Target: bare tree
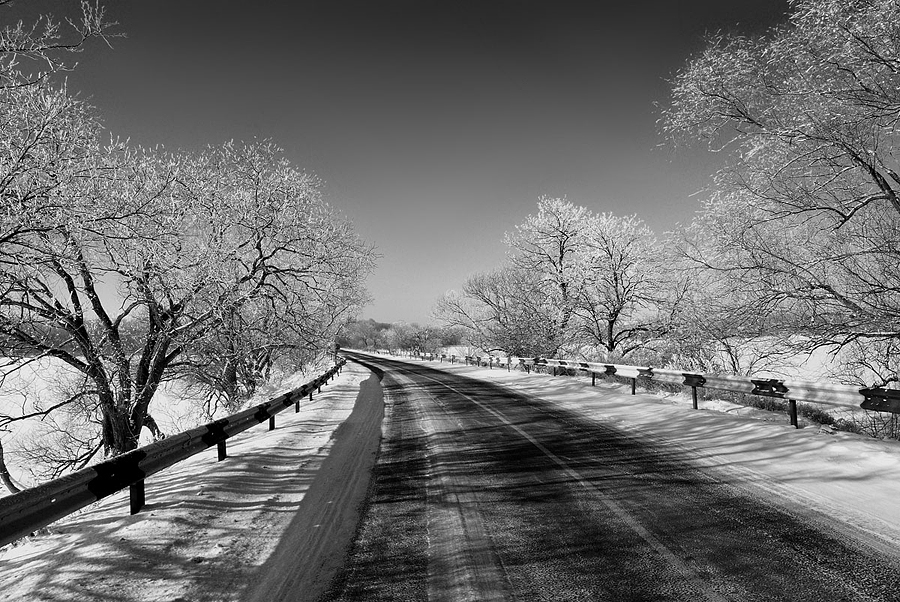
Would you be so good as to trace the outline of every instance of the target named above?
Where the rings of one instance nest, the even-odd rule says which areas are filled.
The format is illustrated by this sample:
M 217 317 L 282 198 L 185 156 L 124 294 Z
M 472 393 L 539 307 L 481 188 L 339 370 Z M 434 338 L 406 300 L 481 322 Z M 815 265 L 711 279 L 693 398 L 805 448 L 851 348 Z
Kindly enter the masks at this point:
M 81 51 L 85 43 L 92 38 L 108 39 L 120 35 L 109 31 L 117 24 L 106 21 L 101 5 L 81 2 L 81 20 L 70 19 L 66 28 L 49 16 L 41 16 L 29 25 L 20 20 L 0 29 L 0 114 L 4 115 L 0 136 L 0 193 L 8 210 L 12 209 L 6 200 L 17 195 L 21 201 L 28 202 L 31 194 L 52 187 L 52 183 L 41 177 L 46 161 L 54 159 L 54 153 L 44 154 L 48 141 L 58 137 L 48 132 L 63 124 L 55 122 L 56 113 L 67 113 L 67 100 L 64 96 L 35 92 L 32 88 L 44 86 L 53 74 L 72 68 L 66 58 Z M 0 442 L 0 479 L 12 493 L 19 489 L 9 473 Z M 30 173 L 37 176 L 31 185 L 15 181 L 18 175 Z M 7 10 L 11 0 L 0 1 L 0 8 Z M 77 127 L 69 133 L 75 138 L 80 134 Z M 10 235 L 12 231 L 0 230 L 0 236 Z M 56 159 L 66 156 L 68 152 L 64 151 Z M 0 430 L 7 430 L 9 426 L 3 425 Z M 0 345 L 6 347 L 1 337 Z
M 449 326 L 463 329 L 464 339 L 470 344 L 489 352 L 498 351 L 517 356 L 554 356 L 566 341 L 560 338 L 556 319 L 558 315 L 550 297 L 556 291 L 547 288 L 540 274 L 509 266 L 490 273 L 472 276 L 464 284 L 462 293 L 450 292 L 439 299 L 435 309 L 435 316 Z
M 678 276 L 674 281 L 674 294 L 667 305 L 668 319 L 664 336 L 657 347 L 659 359 L 677 368 L 704 372 L 750 376 L 763 372 L 782 374 L 793 365 L 797 352 L 788 335 L 779 330 L 779 318 L 764 304 L 760 304 L 755 296 L 748 297 L 721 273 L 692 264 L 679 261 L 674 255 L 668 262 L 668 269 Z
M 627 355 L 661 334 L 668 301 L 668 279 L 663 271 L 662 249 L 649 229 L 635 216 L 622 218 L 607 214 L 595 214 L 564 199 L 544 197 L 539 201 L 537 214 L 528 216 L 505 240 L 510 247 L 509 266 L 491 273 L 473 276 L 465 283 L 462 293 L 449 293 L 439 301 L 436 315 L 448 324 L 464 328 L 470 343 L 488 350 L 497 349 L 516 354 L 554 356 L 562 349 L 583 351 L 585 346 L 602 349 L 604 357 L 614 354 Z
M 404 323 L 406 322 L 398 322 L 390 325 L 390 327 L 384 332 L 382 336 L 384 343 L 388 350 L 392 351 L 407 350 L 412 349 L 415 343 L 414 341 L 415 325 Z
M 514 231 L 506 235 L 505 240 L 510 249 L 510 261 L 517 269 L 535 275 L 544 288 L 543 296 L 549 311 L 542 312 L 547 320 L 549 329 L 554 332 L 550 346 L 558 349 L 572 338 L 572 319 L 579 294 L 575 258 L 584 248 L 586 233 L 589 227 L 590 213 L 586 208 L 577 206 L 564 198 L 554 198 L 545 196 L 538 201 L 538 213 L 528 216 Z
M 230 236 L 240 246 L 252 246 L 266 254 L 252 261 L 270 261 L 279 255 L 284 263 L 271 271 L 247 299 L 221 307 L 201 336 L 180 361 L 186 372 L 205 385 L 212 401 L 221 400 L 229 410 L 251 395 L 277 362 L 295 368 L 325 351 L 346 319 L 365 303 L 368 297 L 362 283 L 372 268 L 375 256 L 372 248 L 356 236 L 351 225 L 321 201 L 317 180 L 293 168 L 270 141 L 246 145 L 227 144 L 209 151 L 199 187 L 209 182 L 213 187 L 203 193 L 225 205 L 233 222 L 221 236 Z M 250 224 L 255 212 L 264 214 L 261 221 Z
M 737 161 L 717 176 L 713 195 L 692 230 L 686 254 L 698 264 L 726 275 L 731 287 L 781 321 L 776 326 L 782 335 L 794 334 L 809 347 L 824 345 L 838 347 L 857 341 L 885 341 L 900 338 L 900 275 L 895 267 L 900 263 L 900 180 L 896 158 L 896 129 L 900 105 L 900 5 L 890 0 L 800 0 L 794 3 L 790 23 L 761 37 L 714 36 L 703 53 L 689 63 L 674 81 L 674 101 L 662 120 L 670 134 L 705 138 L 716 147 L 734 151 Z
M 664 318 L 669 280 L 663 260 L 663 250 L 650 229 L 635 216 L 617 217 L 611 214 L 591 215 L 584 219 L 585 229 L 581 246 L 575 256 L 578 294 L 575 307 L 578 329 L 584 342 L 603 349 L 607 358 L 613 354 L 623 357 L 642 347 L 664 330 Z
M 21 20 L 0 29 L 0 88 L 9 89 L 41 84 L 57 73 L 70 70 L 74 67 L 71 57 L 83 50 L 85 43 L 92 39 L 99 39 L 109 44 L 109 39 L 123 36 L 111 30 L 118 24 L 106 20 L 104 8 L 98 2 L 92 3 L 83 0 L 80 4 L 80 19 L 67 19 L 64 25 L 49 15 L 38 16 L 31 24 Z M 8 10 L 13 0 L 1 0 L 0 7 Z
M 52 404 L 0 417 L 0 429 L 37 416 L 56 428 L 29 447 L 36 456 L 50 461 L 55 471 L 82 466 L 101 448 L 109 455 L 133 450 L 143 427 L 162 437 L 150 413 L 150 403 L 161 383 L 202 362 L 204 352 L 225 339 L 234 349 L 235 364 L 325 345 L 347 314 L 366 299 L 361 283 L 372 267 L 375 254 L 352 232 L 352 227 L 321 200 L 318 180 L 295 169 L 272 143 L 229 144 L 195 155 L 134 148 L 120 141 L 100 142 L 102 130 L 94 109 L 53 82 L 52 74 L 71 68 L 67 54 L 79 51 L 86 40 L 110 36 L 101 6 L 81 3 L 81 18 L 64 27 L 47 17 L 30 26 L 20 23 L 0 31 L 0 231 L 0 342 L 8 370 L 20 368 L 31 358 L 50 357 L 80 375 Z
M 328 248 L 347 227 L 334 227 L 323 237 L 321 231 L 331 214 L 318 197 L 318 182 L 292 169 L 269 143 L 244 146 L 231 145 L 194 157 L 135 150 L 118 143 L 102 149 L 87 135 L 78 144 L 77 160 L 68 161 L 73 174 L 50 172 L 44 189 L 31 185 L 27 197 L 7 195 L 7 203 L 18 202 L 15 213 L 9 211 L 0 236 L 0 331 L 9 343 L 9 354 L 23 356 L 38 354 L 57 358 L 84 374 L 89 385 L 65 402 L 72 405 L 86 395 L 95 396 L 102 420 L 103 446 L 107 453 L 120 453 L 135 448 L 142 427 L 156 424 L 149 416 L 150 403 L 161 382 L 181 363 L 190 361 L 192 348 L 222 325 L 222 316 L 263 300 L 282 308 L 338 290 L 337 302 L 351 298 L 341 285 L 368 272 L 372 259 L 358 238 L 339 248 Z M 272 167 L 280 184 L 276 193 L 265 197 L 224 178 L 217 162 L 233 154 L 247 154 Z M 65 331 L 69 338 L 62 344 L 46 336 L 51 327 Z M 28 174 L 11 178 L 10 190 L 27 179 Z M 79 103 L 70 104 L 80 115 L 87 112 Z

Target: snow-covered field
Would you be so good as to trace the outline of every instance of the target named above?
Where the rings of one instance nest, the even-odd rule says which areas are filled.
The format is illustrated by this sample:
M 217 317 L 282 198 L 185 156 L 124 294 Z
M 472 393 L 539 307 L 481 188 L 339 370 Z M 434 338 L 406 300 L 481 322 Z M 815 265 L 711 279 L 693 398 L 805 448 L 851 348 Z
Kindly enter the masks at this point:
M 354 495 L 338 495 L 337 487 L 366 469 L 361 460 L 340 471 L 330 461 L 363 440 L 348 429 L 354 423 L 379 421 L 377 387 L 362 368 L 349 363 L 343 374 L 297 416 L 289 410 L 278 417 L 278 429 L 267 433 L 264 424 L 232 442 L 226 462 L 217 465 L 212 449 L 147 481 L 148 508 L 136 516 L 128 516 L 126 494 L 118 494 L 50 528 L 50 532 L 0 552 L 0 600 L 111 600 L 271 600 L 287 579 L 309 580 L 309 599 L 341 558 L 342 549 L 331 544 L 348 539 L 353 533 L 328 531 L 342 525 L 351 529 L 355 521 L 333 515 L 354 505 Z M 661 444 L 676 446 L 707 466 L 723 480 L 828 526 L 862 538 L 892 554 L 900 548 L 900 444 L 812 426 L 797 430 L 788 425 L 786 416 L 720 402 L 701 402 L 701 410 L 693 411 L 687 396 L 646 394 L 631 395 L 628 387 L 604 383 L 592 389 L 589 378 L 556 377 L 428 362 L 430 366 L 504 384 Z

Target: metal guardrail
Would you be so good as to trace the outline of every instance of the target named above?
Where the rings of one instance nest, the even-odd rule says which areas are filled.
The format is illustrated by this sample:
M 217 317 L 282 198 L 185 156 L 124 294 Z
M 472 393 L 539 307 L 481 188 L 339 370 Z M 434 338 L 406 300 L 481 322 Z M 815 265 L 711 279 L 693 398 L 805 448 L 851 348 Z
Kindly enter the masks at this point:
M 697 389 L 703 388 L 759 395 L 787 400 L 791 424 L 798 428 L 797 411 L 797 401 L 856 409 L 861 409 L 900 414 L 900 390 L 876 387 L 862 388 L 846 385 L 796 379 L 766 379 L 690 372 L 641 366 L 596 363 L 557 359 L 479 356 L 467 356 L 420 354 L 423 359 L 455 362 L 462 360 L 468 365 L 490 367 L 506 367 L 508 371 L 515 365 L 529 372 L 534 366 L 545 366 L 553 368 L 554 376 L 559 368 L 577 370 L 590 373 L 592 377 L 592 386 L 596 384 L 596 375 L 624 377 L 631 380 L 631 394 L 635 394 L 638 379 L 674 384 L 691 388 L 694 409 L 698 408 Z
M 131 515 L 137 513 L 145 503 L 145 478 L 215 445 L 217 449 L 219 462 L 227 458 L 226 439 L 268 420 L 270 430 L 275 429 L 275 415 L 293 404 L 298 413 L 301 399 L 307 396 L 312 400 L 313 394 L 340 372 L 346 360 L 341 358 L 336 365 L 320 376 L 296 389 L 248 409 L 142 447 L 40 485 L 0 499 L 0 546 L 5 545 L 109 495 L 129 487 Z

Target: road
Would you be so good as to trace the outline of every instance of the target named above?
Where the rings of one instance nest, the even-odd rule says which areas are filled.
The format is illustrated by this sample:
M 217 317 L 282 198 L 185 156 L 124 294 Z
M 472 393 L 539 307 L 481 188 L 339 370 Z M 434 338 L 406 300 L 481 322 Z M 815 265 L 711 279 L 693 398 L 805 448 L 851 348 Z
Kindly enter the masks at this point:
M 349 557 L 323 601 L 380 600 L 490 601 L 495 600 L 813 600 L 900 600 L 900 562 L 845 534 L 830 532 L 760 498 L 672 450 L 648 444 L 616 429 L 495 385 L 413 364 L 372 357 L 356 357 L 380 377 L 385 401 L 383 438 L 369 494 Z

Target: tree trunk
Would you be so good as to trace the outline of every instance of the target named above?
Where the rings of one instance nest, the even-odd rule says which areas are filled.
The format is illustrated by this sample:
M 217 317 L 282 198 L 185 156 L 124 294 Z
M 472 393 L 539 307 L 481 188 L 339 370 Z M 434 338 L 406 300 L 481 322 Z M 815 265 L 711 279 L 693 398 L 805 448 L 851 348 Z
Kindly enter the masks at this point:
M 11 493 L 16 493 L 20 491 L 20 489 L 13 481 L 5 463 L 2 443 L 0 443 L 0 479 L 6 487 Z
M 113 456 L 122 454 L 137 448 L 139 436 L 134 429 L 128 412 L 115 409 L 104 409 L 103 416 L 103 435 L 104 451 L 106 456 Z
M 223 394 L 226 400 L 226 404 L 229 410 L 235 407 L 238 402 L 239 396 L 238 371 L 237 360 L 234 356 L 226 358 L 222 373 L 220 385 Z

